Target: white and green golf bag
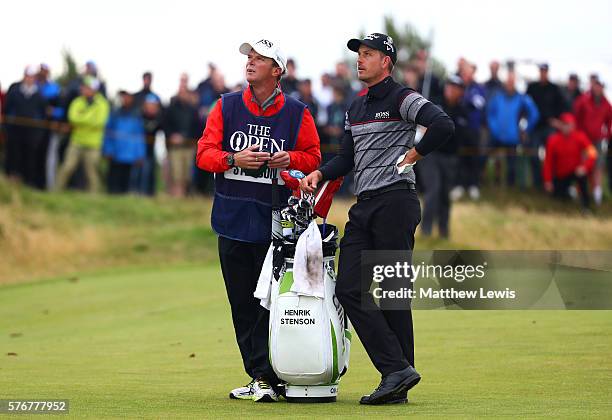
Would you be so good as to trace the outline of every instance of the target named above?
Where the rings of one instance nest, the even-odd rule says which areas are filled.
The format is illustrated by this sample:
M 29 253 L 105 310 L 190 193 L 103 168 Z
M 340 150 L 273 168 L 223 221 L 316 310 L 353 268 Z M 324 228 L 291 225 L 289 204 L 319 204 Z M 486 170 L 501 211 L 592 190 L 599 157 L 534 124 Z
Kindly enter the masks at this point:
M 337 227 L 326 224 L 327 236 L 323 239 L 324 297 L 304 296 L 291 291 L 294 279 L 293 274 L 293 254 L 295 250 L 295 243 L 285 241 L 283 245 L 284 264 L 280 272 L 279 280 L 272 282 L 271 291 L 269 348 L 271 365 L 280 379 L 286 382 L 286 399 L 291 402 L 332 402 L 336 400 L 340 377 L 348 370 L 351 339 L 348 322 L 343 309 L 335 295 L 335 286 L 336 278 L 334 264 L 337 236 Z

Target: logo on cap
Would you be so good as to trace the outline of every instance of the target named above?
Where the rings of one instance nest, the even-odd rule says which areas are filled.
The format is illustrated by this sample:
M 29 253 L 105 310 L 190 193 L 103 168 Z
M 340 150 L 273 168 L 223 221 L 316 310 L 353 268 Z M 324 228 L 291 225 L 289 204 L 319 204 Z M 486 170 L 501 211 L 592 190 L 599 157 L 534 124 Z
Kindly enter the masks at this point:
M 393 39 L 389 36 L 387 36 L 387 38 L 383 43 L 386 45 L 387 49 L 393 52 L 395 52 L 393 44 Z
M 273 44 L 273 43 L 268 40 L 263 39 L 255 43 L 258 44 L 262 44 L 268 48 L 272 48 Z
M 365 37 L 365 39 L 372 40 L 378 39 L 379 37 L 380 36 L 374 33 L 371 34 Z

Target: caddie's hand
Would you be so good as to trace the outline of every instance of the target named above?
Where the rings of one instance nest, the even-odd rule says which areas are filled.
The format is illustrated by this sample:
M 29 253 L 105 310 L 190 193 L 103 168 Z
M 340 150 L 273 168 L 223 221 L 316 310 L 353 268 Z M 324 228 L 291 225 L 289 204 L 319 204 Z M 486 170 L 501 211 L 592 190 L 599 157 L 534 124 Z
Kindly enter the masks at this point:
M 412 165 L 422 158 L 423 156 L 419 154 L 416 150 L 417 149 L 411 148 L 406 154 L 403 160 L 396 165 L 399 167 L 408 164 Z
M 289 166 L 290 160 L 290 156 L 288 152 L 284 151 L 279 151 L 281 152 L 278 152 L 273 155 L 268 163 L 268 167 L 271 168 L 286 168 Z
M 322 179 L 323 175 L 318 169 L 300 180 L 300 189 L 305 192 L 310 193 L 314 193 L 319 183 Z
M 243 169 L 258 169 L 266 162 L 270 160 L 270 153 L 266 152 L 258 152 L 260 145 L 253 145 L 239 152 L 234 154 L 234 165 Z
M 173 145 L 180 145 L 184 143 L 184 137 L 179 133 L 172 133 L 169 139 L 170 144 Z
M 554 188 L 552 182 L 545 182 L 544 187 L 546 192 L 548 193 L 552 193 Z

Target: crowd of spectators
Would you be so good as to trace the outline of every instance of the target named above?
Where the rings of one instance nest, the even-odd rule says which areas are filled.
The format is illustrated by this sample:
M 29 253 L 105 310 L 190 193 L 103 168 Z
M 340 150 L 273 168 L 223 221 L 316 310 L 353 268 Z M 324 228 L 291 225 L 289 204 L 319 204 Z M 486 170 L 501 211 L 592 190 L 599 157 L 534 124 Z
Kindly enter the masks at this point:
M 95 62 L 89 60 L 80 74 L 61 86 L 50 77 L 50 68 L 45 64 L 25 67 L 22 80 L 12 84 L 5 93 L 0 89 L 2 124 L 0 147 L 3 169 L 9 178 L 39 189 L 79 188 L 116 194 L 131 193 L 154 195 L 162 188 L 175 197 L 212 192 L 212 176 L 193 165 L 196 145 L 205 125 L 208 114 L 222 93 L 245 88 L 241 83 L 228 89 L 221 71 L 210 63 L 208 77 L 193 88 L 186 73 L 181 75 L 176 93 L 167 104 L 154 92 L 152 72 L 142 74 L 142 89 L 137 92 L 119 91 L 111 101 Z M 596 74 L 592 74 L 583 93 L 578 75 L 571 74 L 562 86 L 550 80 L 548 63 L 539 64 L 539 78 L 530 82 L 524 92 L 518 90 L 514 63 L 491 62 L 489 79 L 484 83 L 476 82 L 477 66 L 463 58 L 458 60 L 457 68 L 442 79 L 431 72 L 426 51 L 418 51 L 411 60 L 395 70 L 399 80 L 424 95 L 447 111 L 455 121 L 457 132 L 447 145 L 416 166 L 420 187 L 425 194 L 424 232 L 431 232 L 433 221 L 438 220 L 441 236 L 448 235 L 448 213 L 451 201 L 466 197 L 478 201 L 482 183 L 530 188 L 564 199 L 580 197 L 585 208 L 602 203 L 605 168 L 612 186 L 612 154 L 608 146 L 612 130 L 612 107 L 604 95 L 604 83 Z M 338 62 L 334 71 L 322 75 L 319 84 L 299 77 L 295 59 L 287 62 L 287 73 L 280 81 L 282 91 L 306 103 L 316 121 L 324 163 L 336 153 L 344 130 L 344 117 L 349 103 L 364 90 L 346 63 Z M 340 194 L 350 194 L 352 179 L 348 176 Z M 500 69 L 504 69 L 505 79 L 500 79 Z

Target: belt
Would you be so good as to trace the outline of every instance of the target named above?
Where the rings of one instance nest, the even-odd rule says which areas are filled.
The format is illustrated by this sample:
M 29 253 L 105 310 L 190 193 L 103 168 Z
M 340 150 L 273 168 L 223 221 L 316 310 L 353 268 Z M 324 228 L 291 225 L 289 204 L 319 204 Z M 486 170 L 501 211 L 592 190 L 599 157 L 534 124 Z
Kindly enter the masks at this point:
M 406 182 L 398 182 L 391 185 L 377 189 L 377 190 L 366 191 L 358 195 L 358 200 L 365 200 L 370 199 L 384 193 L 397 190 L 411 190 L 416 191 L 416 187 L 414 183 Z

